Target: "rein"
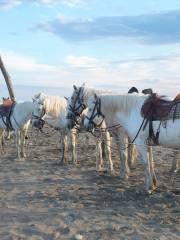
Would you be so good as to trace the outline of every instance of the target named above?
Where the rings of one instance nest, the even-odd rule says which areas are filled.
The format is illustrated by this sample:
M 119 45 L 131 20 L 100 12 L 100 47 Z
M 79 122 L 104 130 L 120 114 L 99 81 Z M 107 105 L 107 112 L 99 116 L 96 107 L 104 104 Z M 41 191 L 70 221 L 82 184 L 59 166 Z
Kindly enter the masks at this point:
M 102 113 L 101 108 L 101 99 L 99 98 L 97 98 L 95 102 L 93 103 L 95 103 L 94 106 L 92 113 L 90 117 L 87 117 L 85 114 L 85 119 L 86 117 L 89 121 L 89 124 L 94 125 L 96 127 L 100 127 L 102 124 L 105 118 L 105 115 Z M 102 119 L 99 124 L 96 124 L 94 121 L 94 120 L 96 116 L 100 117 L 101 115 Z M 97 112 L 96 110 L 97 108 Z
M 107 130 L 113 131 L 113 129 L 124 127 L 122 125 L 118 124 L 105 128 L 100 128 L 100 127 L 105 119 L 105 115 L 102 113 L 101 108 L 101 99 L 99 98 L 98 97 L 94 103 L 94 107 L 92 113 L 90 117 L 85 116 L 89 121 L 89 125 L 91 125 L 95 127 L 95 130 L 96 132 L 98 127 L 98 131 L 102 132 L 109 131 Z M 131 144 L 135 144 L 134 143 L 143 127 L 144 123 L 146 119 L 145 117 L 144 117 L 140 126 L 135 136 L 132 141 L 127 145 Z M 102 116 L 102 119 L 100 123 L 98 124 L 95 123 L 94 120 L 96 116 Z M 98 137 L 92 132 L 94 131 L 89 131 L 94 137 Z M 124 150 L 128 148 L 128 147 L 129 146 L 120 149 Z M 109 145 L 110 148 L 115 149 L 113 147 Z M 97 108 L 97 112 L 95 112 L 96 110 Z
M 71 113 L 72 114 L 68 114 L 66 118 L 74 121 L 77 126 L 78 122 L 77 117 L 80 117 L 82 112 L 83 112 L 84 109 L 86 109 L 86 105 L 84 103 L 84 95 L 80 98 L 81 91 L 84 89 L 81 87 L 80 87 L 74 102 L 74 103 L 72 107 L 69 103 L 69 110 Z M 76 107 L 75 108 L 77 102 L 80 104 Z M 81 111 L 78 111 L 79 110 Z
M 39 129 L 43 129 L 42 128 L 44 124 L 46 122 L 42 119 L 45 114 L 46 114 L 46 110 L 44 106 L 43 105 L 42 111 L 40 116 L 39 116 L 32 114 L 32 119 L 34 119 L 38 120 L 39 124 Z

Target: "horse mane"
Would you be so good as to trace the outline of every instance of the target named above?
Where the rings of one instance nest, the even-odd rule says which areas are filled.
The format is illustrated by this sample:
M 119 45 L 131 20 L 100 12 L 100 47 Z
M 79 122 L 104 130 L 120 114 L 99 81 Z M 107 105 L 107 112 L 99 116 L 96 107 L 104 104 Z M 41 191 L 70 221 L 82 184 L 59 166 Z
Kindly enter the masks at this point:
M 102 105 L 106 106 L 107 109 L 108 107 L 111 111 L 116 112 L 117 110 L 121 111 L 127 115 L 129 115 L 133 109 L 137 106 L 142 106 L 143 102 L 148 98 L 148 96 L 143 94 L 124 94 L 118 95 L 120 94 L 114 95 L 104 94 L 99 97 L 102 99 Z
M 90 97 L 94 95 L 94 94 L 101 95 L 106 93 L 107 94 L 112 94 L 112 91 L 105 89 L 100 89 L 92 88 L 84 87 L 85 86 L 81 87 L 83 90 L 84 100 L 87 102 L 89 98 Z M 80 88 L 79 86 L 78 88 Z
M 39 100 L 44 104 L 47 114 L 49 114 L 53 116 L 53 117 L 57 117 L 62 114 L 60 113 L 65 113 L 67 109 L 67 101 L 64 97 L 56 96 L 52 96 L 46 95 L 42 93 L 40 93 L 35 95 L 34 94 L 34 99 Z

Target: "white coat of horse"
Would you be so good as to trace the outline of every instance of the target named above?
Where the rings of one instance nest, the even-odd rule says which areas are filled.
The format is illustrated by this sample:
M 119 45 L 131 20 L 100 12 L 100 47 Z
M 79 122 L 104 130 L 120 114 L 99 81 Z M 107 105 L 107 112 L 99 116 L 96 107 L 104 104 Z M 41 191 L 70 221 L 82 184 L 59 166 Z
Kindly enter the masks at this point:
M 26 157 L 24 146 L 25 146 L 25 137 L 30 124 L 31 117 L 33 109 L 33 105 L 31 101 L 24 101 L 26 102 L 16 103 L 13 107 L 12 111 L 9 121 L 10 119 L 10 121 L 12 128 L 13 131 L 16 138 L 16 144 L 17 154 L 17 158 L 20 159 Z M 4 131 L 7 127 L 1 116 L 0 118 L 0 136 L 3 137 Z M 1 140 L 1 147 L 3 147 L 2 143 L 4 143 Z
M 111 157 L 111 150 L 112 146 L 111 141 L 112 143 L 111 137 L 112 136 L 114 137 L 117 144 L 121 164 L 120 169 L 120 177 L 127 179 L 130 171 L 129 168 L 129 162 L 131 167 L 134 167 L 135 159 L 137 156 L 135 149 L 132 145 L 127 148 L 128 144 L 128 139 L 127 134 L 122 128 L 118 128 L 118 124 L 114 124 L 114 127 L 110 128 L 109 132 L 107 126 L 112 126 L 105 120 L 101 126 L 100 132 L 101 130 L 103 139 L 102 141 L 98 141 L 98 156 L 96 159 L 96 167 L 97 171 L 102 171 L 104 163 L 103 158 L 103 153 L 102 148 L 106 153 L 107 161 L 109 164 L 109 169 L 112 174 L 114 172 L 113 163 Z M 101 89 L 86 88 L 84 84 L 80 87 L 73 86 L 74 90 L 69 100 L 68 115 L 68 127 L 71 128 L 75 126 L 84 115 L 86 111 L 88 100 L 91 97 L 96 93 L 101 95 L 106 94 L 112 94 L 112 92 L 105 90 L 99 90 Z M 111 136 L 110 135 L 111 131 Z
M 75 131 L 73 130 L 69 131 L 67 127 L 67 121 L 66 117 L 67 113 L 67 101 L 64 97 L 54 96 L 45 95 L 44 93 L 40 93 L 33 96 L 33 107 L 32 122 L 32 126 L 36 127 L 37 128 L 41 128 L 43 127 L 43 123 L 44 121 L 51 126 L 58 130 L 60 130 L 62 139 L 62 154 L 61 163 L 65 162 L 67 157 L 66 158 L 67 146 L 67 139 L 69 133 L 70 137 L 72 146 L 72 159 L 73 163 L 77 163 L 76 153 L 75 149 L 76 139 Z
M 151 155 L 152 153 L 148 151 L 148 145 L 146 145 L 146 141 L 149 136 L 149 129 L 147 126 L 145 129 L 141 128 L 143 122 L 143 118 L 141 115 L 141 108 L 145 101 L 149 96 L 137 94 L 137 95 L 124 94 L 118 95 L 106 95 L 108 94 L 99 96 L 95 95 L 88 100 L 88 110 L 86 113 L 87 117 L 84 121 L 84 126 L 89 130 L 93 130 L 95 126 L 100 124 L 104 118 L 113 125 L 114 121 L 118 121 L 127 131 L 132 141 L 133 139 L 138 150 L 141 155 L 141 160 L 144 167 L 145 175 L 145 188 L 148 192 L 154 190 L 157 186 L 157 182 L 154 170 L 153 162 L 151 160 Z M 160 125 L 160 121 L 153 121 L 153 127 L 155 133 L 160 128 L 159 137 L 159 145 L 172 148 L 179 150 L 180 146 L 180 119 L 176 119 L 175 121 L 171 120 L 166 120 L 166 127 L 160 126 Z
M 103 91 L 99 89 L 94 89 L 85 87 L 84 83 L 81 87 L 73 86 L 74 90 L 71 96 L 68 100 L 67 124 L 67 128 L 71 129 L 77 125 L 79 125 L 81 129 L 82 127 L 83 129 L 83 117 L 86 110 L 87 100 L 88 102 L 89 97 L 94 95 L 94 93 L 100 94 L 105 91 Z M 96 169 L 99 173 L 100 172 L 104 171 L 104 162 L 103 157 L 107 157 L 108 166 L 108 170 L 110 174 L 114 174 L 114 170 L 113 163 L 111 157 L 111 137 L 109 132 L 104 129 L 106 129 L 105 125 L 101 134 L 101 138 L 98 139 L 97 144 Z

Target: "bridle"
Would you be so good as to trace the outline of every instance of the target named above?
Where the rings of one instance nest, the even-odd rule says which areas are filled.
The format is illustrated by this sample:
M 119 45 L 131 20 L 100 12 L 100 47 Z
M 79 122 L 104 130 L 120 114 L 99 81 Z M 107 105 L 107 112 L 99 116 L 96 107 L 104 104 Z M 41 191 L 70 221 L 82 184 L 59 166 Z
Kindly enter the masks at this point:
M 82 113 L 85 108 L 86 110 L 86 105 L 84 103 L 84 95 L 81 96 L 83 97 L 80 97 L 81 93 L 82 90 L 83 92 L 83 88 L 81 87 L 80 87 L 77 93 L 73 106 L 69 104 L 69 109 L 68 109 L 69 111 L 66 118 L 72 120 L 75 124 L 76 126 L 78 123 L 78 118 L 82 117 L 81 116 L 81 112 Z M 76 108 L 76 106 L 78 102 L 78 106 Z
M 105 115 L 102 113 L 101 108 L 101 100 L 100 98 L 96 98 L 96 101 L 94 103 L 94 107 L 92 111 L 91 116 L 89 117 L 85 115 L 85 119 L 86 117 L 89 121 L 89 126 L 97 128 L 101 127 L 102 124 L 105 118 Z M 96 117 L 97 116 L 102 118 L 100 122 L 99 123 L 95 123 L 94 120 Z
M 38 116 L 34 114 L 32 114 L 32 121 L 34 119 L 38 121 L 39 130 L 40 128 L 41 130 L 45 122 L 43 119 L 44 115 L 46 114 L 46 110 L 44 104 L 42 103 L 38 103 L 38 104 L 43 106 L 42 109 L 40 116 Z

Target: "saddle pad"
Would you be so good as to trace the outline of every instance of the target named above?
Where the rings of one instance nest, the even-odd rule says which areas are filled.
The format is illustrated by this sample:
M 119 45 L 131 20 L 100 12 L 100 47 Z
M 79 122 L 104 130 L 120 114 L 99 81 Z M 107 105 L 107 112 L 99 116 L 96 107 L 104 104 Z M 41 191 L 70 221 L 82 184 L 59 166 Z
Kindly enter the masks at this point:
M 166 120 L 179 118 L 180 112 L 180 100 L 173 100 L 171 101 L 164 99 L 164 95 L 163 97 L 158 95 L 155 93 L 148 98 L 146 100 L 143 105 L 141 109 L 141 115 L 146 119 L 150 121 L 162 120 Z
M 172 107 L 167 116 L 160 118 L 156 117 L 158 118 L 154 119 L 152 120 L 154 121 L 158 120 L 161 121 L 171 120 L 180 119 L 180 101 L 178 102 L 174 105 Z
M 154 121 L 164 121 L 171 120 L 180 119 L 180 101 L 178 102 L 171 107 L 168 112 L 167 111 L 164 115 L 160 114 L 161 115 L 155 114 L 152 112 L 150 116 L 149 114 L 146 118 L 145 116 L 146 115 L 141 112 L 142 116 L 149 120 Z
M 10 115 L 12 106 L 6 106 L 2 104 L 0 106 L 0 117 L 8 117 Z

